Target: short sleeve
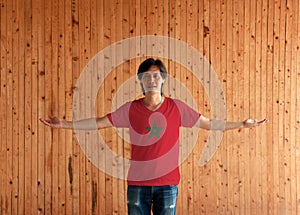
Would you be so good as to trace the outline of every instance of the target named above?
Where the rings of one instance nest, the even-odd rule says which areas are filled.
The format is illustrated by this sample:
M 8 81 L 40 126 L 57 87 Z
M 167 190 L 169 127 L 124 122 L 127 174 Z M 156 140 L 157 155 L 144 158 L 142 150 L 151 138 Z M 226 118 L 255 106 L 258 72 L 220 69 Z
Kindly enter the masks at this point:
M 129 103 L 126 103 L 113 112 L 108 114 L 107 115 L 107 116 L 109 120 L 112 124 L 114 127 L 121 128 L 128 128 L 130 124 L 129 121 L 129 111 L 131 104 L 131 102 L 127 102 Z
M 190 127 L 190 128 L 194 126 L 198 120 L 201 115 L 200 113 L 196 111 L 185 103 L 177 99 L 174 99 L 174 101 L 180 113 L 180 119 L 181 121 L 180 126 L 185 127 Z

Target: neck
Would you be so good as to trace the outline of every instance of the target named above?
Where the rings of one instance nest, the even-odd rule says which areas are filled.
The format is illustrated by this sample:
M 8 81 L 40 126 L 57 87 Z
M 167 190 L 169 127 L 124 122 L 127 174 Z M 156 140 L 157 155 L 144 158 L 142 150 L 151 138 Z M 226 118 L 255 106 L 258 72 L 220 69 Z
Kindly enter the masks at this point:
M 146 93 L 144 98 L 144 102 L 146 106 L 150 109 L 157 109 L 161 104 L 163 100 L 163 96 L 162 98 L 161 94 L 157 93 Z

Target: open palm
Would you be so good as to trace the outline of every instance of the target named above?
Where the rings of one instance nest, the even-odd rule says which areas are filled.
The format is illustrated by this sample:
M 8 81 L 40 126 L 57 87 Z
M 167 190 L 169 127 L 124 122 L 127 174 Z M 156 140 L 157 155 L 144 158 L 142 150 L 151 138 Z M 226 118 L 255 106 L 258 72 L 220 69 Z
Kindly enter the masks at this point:
M 56 117 L 49 117 L 49 119 L 46 119 L 40 118 L 40 121 L 46 125 L 51 127 L 54 128 L 62 128 L 63 126 L 63 120 L 60 119 Z

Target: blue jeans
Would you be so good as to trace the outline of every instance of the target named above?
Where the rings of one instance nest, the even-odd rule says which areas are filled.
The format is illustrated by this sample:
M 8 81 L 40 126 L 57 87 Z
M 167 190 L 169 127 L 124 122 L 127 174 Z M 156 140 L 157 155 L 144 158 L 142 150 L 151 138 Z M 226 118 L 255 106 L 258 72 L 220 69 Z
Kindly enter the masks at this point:
M 176 185 L 162 186 L 134 186 L 128 185 L 127 197 L 128 213 L 130 215 L 151 215 L 151 207 L 153 211 L 153 215 L 176 215 L 176 201 L 178 192 L 178 188 Z

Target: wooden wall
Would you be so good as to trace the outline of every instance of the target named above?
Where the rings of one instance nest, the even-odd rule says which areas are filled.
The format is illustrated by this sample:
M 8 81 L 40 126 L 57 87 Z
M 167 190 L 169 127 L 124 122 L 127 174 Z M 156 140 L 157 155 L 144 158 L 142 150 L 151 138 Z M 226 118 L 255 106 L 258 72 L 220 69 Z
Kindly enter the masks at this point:
M 213 158 L 203 167 L 197 165 L 209 132 L 200 131 L 197 143 L 192 153 L 181 166 L 182 179 L 179 187 L 178 214 L 300 214 L 300 49 L 300 2 L 296 0 L 122 0 L 0 0 L 1 34 L 0 61 L 1 70 L 0 79 L 0 214 L 126 214 L 126 182 L 104 174 L 90 162 L 82 151 L 72 131 L 51 129 L 41 124 L 37 119 L 53 115 L 72 120 L 72 99 L 74 87 L 84 67 L 95 54 L 115 42 L 130 37 L 144 35 L 164 35 L 181 40 L 196 48 L 213 66 L 221 82 L 225 94 L 228 121 L 240 121 L 250 117 L 262 119 L 266 117 L 270 120 L 267 125 L 259 128 L 229 131 L 225 133 L 219 149 Z M 111 110 L 112 99 L 121 84 L 135 74 L 140 58 L 123 64 L 111 72 L 98 92 L 96 113 L 102 115 Z M 202 87 L 187 70 L 174 62 L 166 61 L 171 77 L 175 77 L 189 88 L 202 114 L 210 117 L 211 111 L 209 100 Z M 106 129 L 101 132 L 110 147 L 124 157 L 128 156 L 129 146 L 118 138 L 114 129 Z

